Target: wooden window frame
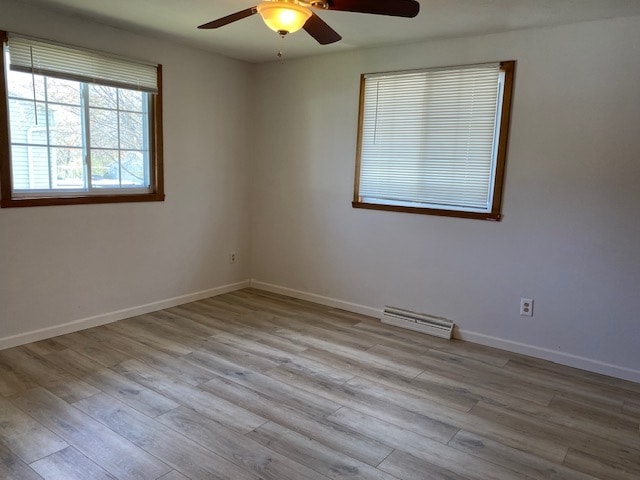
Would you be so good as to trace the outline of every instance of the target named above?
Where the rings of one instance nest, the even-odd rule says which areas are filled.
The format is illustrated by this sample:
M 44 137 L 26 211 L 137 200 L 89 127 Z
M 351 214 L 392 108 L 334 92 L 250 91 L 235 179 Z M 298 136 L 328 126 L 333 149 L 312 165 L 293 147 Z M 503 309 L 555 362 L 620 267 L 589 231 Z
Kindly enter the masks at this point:
M 81 193 L 61 196 L 52 195 L 48 196 L 39 195 L 31 197 L 22 195 L 18 197 L 13 196 L 11 166 L 11 147 L 9 135 L 8 94 L 6 79 L 6 69 L 4 53 L 0 61 L 0 208 L 66 205 L 164 201 L 163 141 L 162 88 L 162 65 L 157 65 L 157 73 L 158 93 L 152 94 L 150 118 L 150 132 L 149 147 L 151 192 L 135 194 L 129 193 L 113 193 L 97 195 L 86 195 Z M 0 31 L 0 43 L 3 47 L 8 39 L 7 32 Z
M 359 103 L 358 132 L 354 189 L 354 198 L 352 202 L 352 207 L 357 208 L 452 217 L 499 221 L 502 219 L 502 198 L 503 194 L 511 112 L 516 61 L 504 61 L 499 63 L 504 75 L 504 85 L 495 171 L 494 185 L 491 212 L 472 212 L 457 210 L 381 204 L 365 202 L 359 194 L 360 171 L 364 115 L 365 75 L 361 75 Z

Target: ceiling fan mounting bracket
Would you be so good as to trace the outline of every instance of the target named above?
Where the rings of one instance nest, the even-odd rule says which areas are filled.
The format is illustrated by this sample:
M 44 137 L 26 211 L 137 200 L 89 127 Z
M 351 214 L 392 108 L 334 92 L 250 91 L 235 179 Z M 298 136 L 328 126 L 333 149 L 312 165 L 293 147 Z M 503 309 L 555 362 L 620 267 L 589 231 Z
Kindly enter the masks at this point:
M 309 3 L 310 6 L 316 8 L 323 9 L 327 9 L 329 8 L 329 4 L 327 1 L 323 0 L 311 0 Z

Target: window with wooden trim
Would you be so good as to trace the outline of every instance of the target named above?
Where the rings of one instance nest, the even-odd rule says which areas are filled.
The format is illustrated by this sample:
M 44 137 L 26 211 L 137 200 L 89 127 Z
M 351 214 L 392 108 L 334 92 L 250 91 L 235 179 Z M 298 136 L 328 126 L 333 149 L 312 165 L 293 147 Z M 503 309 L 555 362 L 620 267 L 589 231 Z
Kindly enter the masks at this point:
M 2 207 L 150 201 L 163 201 L 161 66 L 34 38 L 0 32 L 4 46 L 0 69 L 0 182 Z
M 501 219 L 501 201 L 507 146 L 510 109 L 515 61 L 497 63 L 362 75 L 354 199 L 353 207 L 494 220 Z

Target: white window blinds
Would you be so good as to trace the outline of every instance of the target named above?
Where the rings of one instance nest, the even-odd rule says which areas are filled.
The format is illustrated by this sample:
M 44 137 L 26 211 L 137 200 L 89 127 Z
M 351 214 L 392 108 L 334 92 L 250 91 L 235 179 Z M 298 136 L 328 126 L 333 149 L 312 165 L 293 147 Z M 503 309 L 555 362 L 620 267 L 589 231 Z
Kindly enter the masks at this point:
M 31 73 L 85 82 L 144 91 L 152 93 L 158 93 L 157 74 L 157 66 L 138 62 L 105 53 L 83 49 L 18 35 L 10 34 L 8 43 L 11 69 Z
M 361 118 L 358 201 L 366 203 L 476 212 L 491 212 L 493 194 L 504 75 L 499 63 L 493 64 L 415 71 L 364 75 Z

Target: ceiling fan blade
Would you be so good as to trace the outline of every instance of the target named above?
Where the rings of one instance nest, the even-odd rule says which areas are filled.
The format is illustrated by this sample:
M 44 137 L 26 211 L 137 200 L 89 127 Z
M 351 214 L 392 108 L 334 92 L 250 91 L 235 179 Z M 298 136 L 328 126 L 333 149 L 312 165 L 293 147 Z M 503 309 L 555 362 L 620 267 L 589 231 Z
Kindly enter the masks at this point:
M 199 26 L 197 27 L 200 29 L 215 29 L 234 22 L 245 18 L 255 14 L 257 10 L 255 6 L 226 16 Z
M 334 43 L 342 39 L 343 38 L 318 16 L 313 11 L 311 17 L 306 22 L 303 27 L 304 30 L 321 44 L 324 45 Z
M 414 0 L 329 0 L 328 5 L 328 10 L 334 10 L 383 15 L 412 18 L 418 14 L 420 6 L 418 2 Z

